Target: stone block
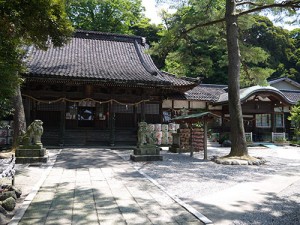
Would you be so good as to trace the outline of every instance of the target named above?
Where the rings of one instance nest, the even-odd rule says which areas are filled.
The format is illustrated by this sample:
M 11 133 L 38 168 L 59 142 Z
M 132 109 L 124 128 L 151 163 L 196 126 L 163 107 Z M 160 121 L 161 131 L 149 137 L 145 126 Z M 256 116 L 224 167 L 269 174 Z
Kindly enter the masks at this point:
M 16 149 L 15 156 L 18 157 L 42 157 L 46 155 L 46 150 L 45 148 L 39 149 L 18 149 L 20 148 Z
M 10 197 L 14 197 L 12 198 L 17 199 L 16 193 L 13 191 L 5 191 L 7 192 L 2 192 L 4 193 L 0 194 L 0 201 L 3 201 Z
M 16 164 L 25 164 L 40 163 L 47 163 L 48 159 L 48 155 L 47 155 L 43 157 L 17 157 L 16 160 Z
M 15 208 L 16 202 L 16 200 L 12 197 L 10 197 L 8 198 L 2 202 L 2 206 L 5 210 L 10 211 L 11 211 Z
M 137 155 L 159 155 L 160 153 L 159 148 L 155 145 L 143 145 L 145 146 L 141 146 L 134 149 L 134 154 Z
M 15 152 L 16 159 L 16 163 L 18 164 L 37 163 L 45 163 L 48 161 L 48 157 L 47 150 L 44 148 L 40 148 L 42 149 L 16 149 L 16 154 Z
M 130 155 L 130 159 L 133 161 L 137 162 L 146 161 L 161 161 L 163 160 L 163 156 L 159 155 Z

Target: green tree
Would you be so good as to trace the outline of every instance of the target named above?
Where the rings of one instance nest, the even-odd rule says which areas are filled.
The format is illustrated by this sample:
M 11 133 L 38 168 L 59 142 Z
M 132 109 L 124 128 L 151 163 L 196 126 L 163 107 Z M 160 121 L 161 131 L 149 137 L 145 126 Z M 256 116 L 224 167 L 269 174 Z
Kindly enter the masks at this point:
M 226 38 L 228 57 L 228 86 L 229 106 L 231 133 L 231 141 L 232 143 L 231 150 L 228 156 L 237 156 L 245 158 L 251 158 L 248 154 L 242 115 L 239 92 L 240 90 L 241 60 L 239 37 L 239 19 L 250 14 L 254 14 L 266 10 L 273 11 L 271 12 L 285 11 L 289 15 L 295 15 L 300 6 L 300 1 L 266 1 L 262 0 L 250 1 L 226 0 L 226 2 L 220 0 L 212 1 L 200 1 L 191 0 L 185 2 L 193 6 L 188 13 L 182 15 L 181 23 L 176 26 L 175 33 L 177 32 L 177 39 L 184 38 L 190 33 L 196 30 L 203 30 L 204 27 L 213 26 L 220 23 L 225 23 L 226 31 Z
M 244 30 L 241 34 L 240 40 L 243 40 L 242 43 L 246 43 L 255 46 L 259 47 L 265 51 L 269 56 L 264 60 L 262 59 L 260 63 L 262 67 L 266 67 L 272 69 L 271 78 L 276 78 L 284 76 L 292 76 L 292 71 L 295 66 L 292 59 L 294 58 L 295 54 L 295 48 L 293 44 L 293 40 L 289 37 L 289 31 L 282 28 L 276 26 L 266 17 L 255 15 L 253 16 L 254 22 L 252 26 Z M 260 71 L 261 74 L 265 74 L 264 73 Z M 261 54 L 254 54 L 257 55 L 263 55 Z
M 146 37 L 147 42 L 150 46 L 158 42 L 163 34 L 164 27 L 160 25 L 151 24 L 149 19 L 145 17 L 143 13 L 145 9 L 142 7 L 141 0 L 67 0 L 66 7 L 67 5 L 67 13 L 75 28 L 80 29 L 123 34 L 131 34 Z M 153 54 L 153 59 L 159 68 L 163 67 L 164 61 L 165 60 Z
M 288 118 L 288 119 L 293 122 L 292 123 L 295 127 L 294 134 L 296 137 L 297 141 L 299 141 L 300 137 L 300 105 L 299 101 L 296 105 L 291 108 L 290 115 Z
M 78 29 L 91 30 L 96 31 L 116 33 L 131 34 L 130 28 L 139 22 L 143 17 L 142 13 L 144 9 L 141 4 L 141 0 L 66 0 L 66 9 L 68 16 L 72 22 L 73 26 Z
M 288 57 L 288 65 L 284 64 L 284 74 L 288 77 L 297 81 L 298 82 L 300 82 L 300 29 L 298 28 L 299 29 L 295 29 L 289 32 L 289 36 L 294 48 L 289 49 L 288 53 L 287 51 Z
M 39 48 L 46 49 L 50 45 L 57 46 L 61 46 L 68 41 L 73 31 L 71 24 L 67 18 L 64 1 L 54 0 L 29 0 L 25 1 L 15 0 L 2 0 L 0 3 L 0 24 L 1 28 L 0 33 L 0 77 L 5 79 L 1 79 L 0 88 L 1 93 L 0 104 L 5 104 L 12 95 L 14 95 L 13 99 L 14 109 L 14 140 L 15 144 L 20 132 L 26 128 L 25 115 L 22 102 L 20 87 L 22 79 L 19 74 L 22 70 L 23 66 L 22 64 L 26 55 L 26 46 L 34 45 Z
M 195 77 L 200 76 L 204 77 L 203 82 L 208 83 L 223 84 L 227 84 L 227 63 L 228 65 L 225 33 L 223 24 L 205 29 L 196 29 L 183 36 L 179 41 L 175 42 L 174 37 L 178 31 L 178 26 L 182 29 L 187 29 L 188 25 L 182 24 L 186 17 L 192 15 L 193 18 L 194 5 L 186 5 L 179 9 L 175 14 L 171 15 L 165 14 L 168 28 L 166 33 L 173 33 L 173 36 L 165 35 L 160 41 L 152 50 L 152 55 L 160 55 L 165 58 L 165 63 L 164 70 L 182 76 Z M 275 71 L 269 68 L 269 60 L 270 56 L 269 52 L 256 43 L 250 42 L 248 36 L 252 37 L 251 29 L 256 23 L 256 17 L 251 15 L 240 19 L 239 22 L 240 27 L 239 32 L 241 51 L 242 70 L 241 71 L 241 86 L 258 85 L 267 85 L 266 79 Z M 173 45 L 169 49 L 163 46 L 167 43 L 168 46 Z M 199 4 L 195 2 L 194 4 Z

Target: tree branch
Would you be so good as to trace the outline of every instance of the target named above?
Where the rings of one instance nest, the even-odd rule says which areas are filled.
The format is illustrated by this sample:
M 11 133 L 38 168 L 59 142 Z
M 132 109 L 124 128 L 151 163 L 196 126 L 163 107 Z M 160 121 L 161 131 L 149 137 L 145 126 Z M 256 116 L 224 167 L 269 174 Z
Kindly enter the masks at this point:
M 284 2 L 272 4 L 259 6 L 255 8 L 240 12 L 235 16 L 241 16 L 247 14 L 248 14 L 259 11 L 270 8 L 300 8 L 300 1 L 282 1 Z
M 248 1 L 247 2 L 243 2 L 239 3 L 236 4 L 237 7 L 243 5 L 247 5 L 258 6 L 262 6 L 262 4 L 258 4 Z
M 242 2 L 237 5 L 249 4 L 257 6 L 256 8 L 250 9 L 236 14 L 238 17 L 243 15 L 248 14 L 266 9 L 271 8 L 300 8 L 300 1 L 284 1 L 280 3 L 271 4 L 267 5 L 259 5 L 254 3 L 248 2 Z M 222 18 L 204 23 L 197 24 L 183 31 L 182 30 L 182 34 L 185 34 L 191 31 L 201 27 L 204 27 L 219 23 L 225 21 L 225 18 Z
M 195 29 L 200 27 L 204 27 L 208 26 L 222 22 L 226 21 L 225 20 L 225 18 L 222 18 L 217 20 L 206 22 L 207 23 L 198 24 L 190 28 L 183 31 L 182 30 L 182 34 L 185 34 Z

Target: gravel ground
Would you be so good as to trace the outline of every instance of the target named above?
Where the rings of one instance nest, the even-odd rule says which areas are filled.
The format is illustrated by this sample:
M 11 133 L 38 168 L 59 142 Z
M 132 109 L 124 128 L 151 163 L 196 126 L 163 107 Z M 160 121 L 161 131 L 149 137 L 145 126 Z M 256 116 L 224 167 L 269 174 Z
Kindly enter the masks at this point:
M 274 175 L 293 176 L 299 176 L 299 181 L 283 190 L 278 195 L 272 194 L 268 195 L 267 200 L 261 204 L 257 205 L 255 210 L 239 215 L 237 220 L 232 221 L 232 224 L 238 224 L 242 225 L 247 224 L 281 224 L 300 224 L 300 148 L 288 146 L 286 147 L 279 147 L 274 149 L 261 147 L 249 147 L 249 153 L 251 156 L 264 157 L 267 161 L 266 165 L 259 166 L 232 166 L 220 165 L 212 162 L 203 160 L 203 153 L 194 153 L 194 157 L 190 157 L 189 153 L 179 154 L 175 154 L 164 150 L 160 152 L 164 156 L 164 161 L 150 162 L 132 162 L 136 168 L 143 172 L 155 180 L 169 191 L 187 203 L 193 205 L 195 199 L 201 199 L 201 196 L 205 196 L 210 195 L 234 186 L 243 182 L 258 182 L 269 178 Z M 230 150 L 229 148 L 211 148 L 208 149 L 208 156 L 218 155 L 220 156 L 228 154 Z M 124 160 L 129 160 L 129 156 L 133 151 L 121 151 L 117 152 L 122 156 Z

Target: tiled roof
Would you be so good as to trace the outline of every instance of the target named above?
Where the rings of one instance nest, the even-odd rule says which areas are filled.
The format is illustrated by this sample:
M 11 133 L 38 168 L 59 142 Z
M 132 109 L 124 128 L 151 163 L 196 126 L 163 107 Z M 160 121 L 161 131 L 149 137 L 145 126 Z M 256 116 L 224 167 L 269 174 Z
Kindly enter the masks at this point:
M 279 90 L 273 87 L 269 86 L 252 86 L 250 87 L 241 89 L 240 92 L 240 100 L 243 101 L 244 101 L 251 96 L 256 93 L 264 92 L 268 92 L 276 94 L 280 96 L 287 102 L 291 104 L 293 103 L 290 99 Z M 228 103 L 228 93 L 225 93 L 221 94 L 217 102 L 219 104 Z
M 281 90 L 282 93 L 290 100 L 296 104 L 299 100 L 300 102 L 300 91 L 286 90 Z
M 172 83 L 172 85 L 179 87 L 186 87 L 188 91 L 189 90 L 197 85 L 198 82 L 199 84 L 201 80 L 197 78 L 189 78 L 185 77 L 181 78 L 177 78 L 175 75 L 164 71 L 160 71 L 160 76 L 162 76 L 162 80 L 163 79 Z
M 51 47 L 46 51 L 33 48 L 29 54 L 26 60 L 28 71 L 25 76 L 33 78 L 71 79 L 87 80 L 111 82 L 120 82 L 147 85 L 180 86 L 191 85 L 192 83 L 170 76 L 159 71 L 153 62 L 149 54 L 144 53 L 147 48 L 144 37 L 132 36 L 102 33 L 89 31 L 77 31 L 69 43 L 62 47 L 57 48 Z
M 224 89 L 228 86 L 224 85 L 219 85 L 205 84 L 201 84 L 186 92 L 185 91 L 185 95 L 186 99 L 191 100 L 197 100 L 213 102 L 217 101 L 222 93 L 226 93 L 226 91 Z
M 281 78 L 280 78 L 268 81 L 268 82 L 270 85 L 278 83 L 282 81 L 285 81 L 299 88 L 300 88 L 300 84 L 297 82 L 289 78 L 285 77 Z

